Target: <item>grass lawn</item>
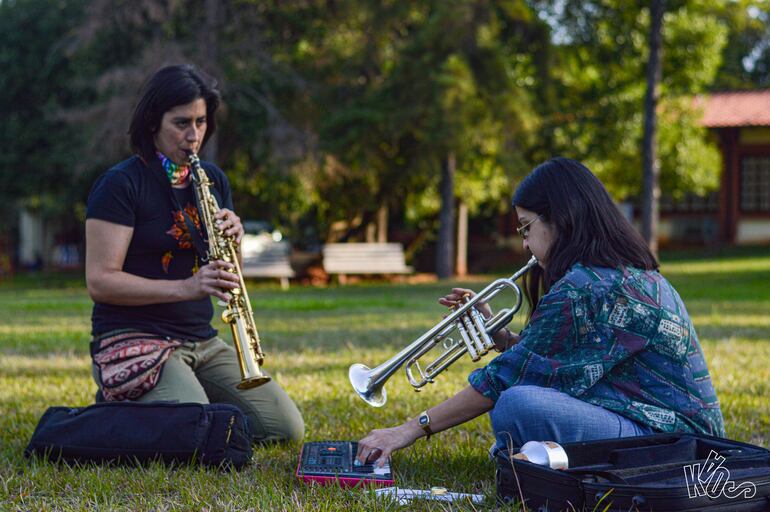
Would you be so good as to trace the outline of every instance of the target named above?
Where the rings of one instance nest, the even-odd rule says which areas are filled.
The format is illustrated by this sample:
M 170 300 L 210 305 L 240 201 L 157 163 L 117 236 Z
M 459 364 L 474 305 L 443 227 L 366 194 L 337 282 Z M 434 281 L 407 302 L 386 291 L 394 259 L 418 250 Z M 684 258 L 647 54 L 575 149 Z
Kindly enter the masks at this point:
M 135 468 L 89 465 L 75 468 L 24 459 L 22 452 L 41 414 L 51 405 L 83 406 L 91 403 L 96 387 L 91 378 L 88 350 L 91 303 L 79 276 L 20 277 L 0 287 L 0 510 L 396 510 L 402 507 L 376 498 L 372 492 L 303 485 L 293 477 L 300 445 L 257 447 L 253 464 L 243 471 L 230 473 L 194 467 L 169 468 L 156 464 Z M 394 425 L 460 390 L 475 365 L 464 357 L 423 393 L 413 393 L 401 371 L 387 384 L 389 400 L 384 408 L 371 408 L 353 394 L 346 376 L 350 363 L 380 364 L 437 322 L 445 310 L 435 302 L 453 283 L 406 285 L 367 284 L 322 289 L 294 287 L 286 293 L 267 283 L 252 283 L 250 293 L 267 360 L 266 367 L 296 401 L 306 420 L 306 440 L 359 439 L 371 428 Z M 717 257 L 664 255 L 663 271 L 684 298 L 700 337 L 725 415 L 728 437 L 768 446 L 770 437 L 770 248 L 736 251 Z M 403 487 L 425 489 L 439 484 L 453 491 L 486 494 L 483 506 L 455 505 L 453 511 L 494 508 L 494 468 L 485 455 L 493 440 L 487 417 L 482 417 L 395 454 L 393 463 L 398 483 Z M 448 510 L 438 502 L 421 502 L 407 509 Z M 478 290 L 496 276 L 487 276 L 466 284 Z M 517 315 L 512 326 L 520 327 L 523 315 Z

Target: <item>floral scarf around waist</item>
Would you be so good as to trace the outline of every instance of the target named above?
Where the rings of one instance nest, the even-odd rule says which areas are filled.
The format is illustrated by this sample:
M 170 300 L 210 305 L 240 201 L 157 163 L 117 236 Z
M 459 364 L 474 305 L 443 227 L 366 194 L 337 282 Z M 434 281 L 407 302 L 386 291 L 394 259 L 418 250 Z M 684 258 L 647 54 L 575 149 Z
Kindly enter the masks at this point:
M 132 330 L 120 330 L 106 333 L 95 338 L 91 343 L 91 356 L 98 369 L 99 382 L 105 401 L 135 400 L 153 389 L 159 381 L 164 364 L 176 348 L 181 345 L 181 341 L 158 335 Z

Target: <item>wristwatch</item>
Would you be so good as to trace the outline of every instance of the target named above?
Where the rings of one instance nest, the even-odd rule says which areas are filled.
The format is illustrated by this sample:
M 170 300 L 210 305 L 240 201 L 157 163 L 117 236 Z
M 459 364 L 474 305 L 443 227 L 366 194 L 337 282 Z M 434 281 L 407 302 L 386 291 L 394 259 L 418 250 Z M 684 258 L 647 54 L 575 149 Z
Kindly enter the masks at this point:
M 426 435 L 426 442 L 433 433 L 430 427 L 431 419 L 426 409 L 418 416 L 417 421 L 421 428 L 425 431 Z

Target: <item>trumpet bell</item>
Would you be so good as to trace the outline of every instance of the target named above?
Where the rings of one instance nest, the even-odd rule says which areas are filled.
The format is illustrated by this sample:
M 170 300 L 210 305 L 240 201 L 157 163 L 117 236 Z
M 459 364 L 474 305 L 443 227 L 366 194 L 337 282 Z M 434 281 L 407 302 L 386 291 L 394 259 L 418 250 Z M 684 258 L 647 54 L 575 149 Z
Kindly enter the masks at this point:
M 370 368 L 360 363 L 357 363 L 350 366 L 349 371 L 349 379 L 355 391 L 365 402 L 374 407 L 381 407 L 387 402 L 387 395 L 383 385 L 369 389 L 372 372 Z

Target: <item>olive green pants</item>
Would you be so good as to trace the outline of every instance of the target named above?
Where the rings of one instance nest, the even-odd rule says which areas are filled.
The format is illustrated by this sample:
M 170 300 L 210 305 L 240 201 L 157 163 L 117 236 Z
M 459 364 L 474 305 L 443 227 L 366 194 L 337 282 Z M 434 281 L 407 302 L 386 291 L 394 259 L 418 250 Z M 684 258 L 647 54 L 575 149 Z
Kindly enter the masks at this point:
M 292 400 L 274 380 L 255 388 L 240 390 L 236 386 L 241 380 L 240 371 L 235 349 L 220 338 L 216 337 L 202 342 L 185 342 L 174 351 L 164 365 L 160 379 L 155 388 L 139 398 L 137 402 L 166 401 L 205 403 L 212 402 L 234 404 L 248 416 L 249 427 L 255 442 L 283 441 L 287 440 L 300 441 L 304 435 L 304 424 L 301 414 Z M 98 369 L 93 365 L 94 380 L 99 384 Z

